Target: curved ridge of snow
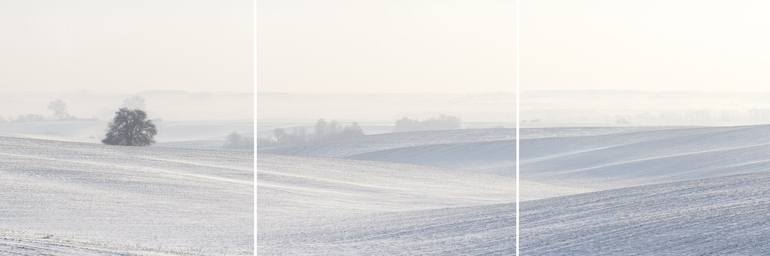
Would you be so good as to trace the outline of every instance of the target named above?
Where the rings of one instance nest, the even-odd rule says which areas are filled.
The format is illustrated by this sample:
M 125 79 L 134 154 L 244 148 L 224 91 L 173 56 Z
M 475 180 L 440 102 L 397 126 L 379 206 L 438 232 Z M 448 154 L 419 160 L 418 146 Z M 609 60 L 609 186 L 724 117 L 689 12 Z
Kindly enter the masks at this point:
M 522 140 L 521 176 L 534 181 L 571 186 L 595 186 L 602 189 L 636 185 L 669 182 L 763 171 L 770 168 L 770 126 L 745 126 L 741 127 L 718 127 L 659 131 L 592 137 L 582 137 L 550 139 Z
M 353 159 L 379 161 L 414 164 L 447 168 L 488 168 L 491 166 L 507 166 L 512 167 L 515 162 L 513 157 L 515 154 L 515 142 L 511 140 L 495 141 L 426 145 L 400 148 L 371 152 L 353 155 L 347 158 Z
M 710 144 L 714 147 L 734 145 L 743 145 L 747 143 L 756 141 L 753 137 L 740 134 L 741 131 L 764 131 L 770 134 L 770 126 L 752 126 L 748 127 L 721 127 L 638 129 L 625 129 L 608 134 L 589 132 L 585 135 L 578 135 L 579 128 L 565 128 L 572 136 L 543 136 L 531 135 L 529 139 L 525 135 L 521 141 L 522 150 L 521 155 L 523 163 L 542 162 L 549 160 L 580 154 L 604 153 L 603 150 L 612 151 L 619 148 L 627 147 L 666 147 L 673 150 L 672 145 L 682 145 L 686 142 L 704 139 L 705 143 L 690 145 L 690 147 L 701 148 Z M 443 143 L 425 143 L 418 145 L 403 144 L 398 147 L 379 150 L 374 150 L 346 156 L 346 158 L 368 160 L 411 163 L 426 165 L 445 166 L 449 167 L 470 165 L 481 162 L 507 162 L 511 163 L 512 157 L 515 153 L 515 139 L 491 140 L 472 140 L 468 137 L 467 141 Z M 560 128 L 542 129 L 547 130 L 549 134 L 560 134 Z M 730 137 L 715 142 L 713 138 L 722 135 Z M 652 151 L 645 154 L 654 155 L 660 151 Z
M 296 157 L 260 154 L 258 158 L 257 182 L 258 188 L 257 203 L 259 228 L 265 230 L 275 228 L 282 229 L 289 225 L 295 225 L 327 218 L 334 218 L 382 212 L 398 212 L 415 210 L 508 202 L 514 197 L 515 179 L 500 179 L 496 176 L 480 174 L 447 172 L 440 169 L 412 165 L 340 159 Z
M 262 153 L 285 155 L 344 158 L 367 153 L 413 147 L 447 144 L 457 144 L 502 141 L 511 141 L 515 139 L 515 130 L 511 128 L 477 128 L 473 129 L 443 130 L 406 132 L 378 134 L 340 140 L 333 140 L 303 145 L 268 147 L 258 149 Z M 639 133 L 652 131 L 694 129 L 678 127 L 568 127 L 564 128 L 521 128 L 521 138 L 525 140 L 533 139 L 583 137 Z
M 681 128 L 647 130 L 597 135 L 544 137 L 521 140 L 521 168 L 522 180 L 560 187 L 573 188 L 575 192 L 593 191 L 639 185 L 678 181 L 756 172 L 770 169 L 770 126 L 754 126 Z M 514 168 L 515 140 L 503 140 L 412 146 L 376 151 L 353 155 L 348 157 L 353 159 L 404 163 L 486 173 L 512 177 Z M 530 194 L 541 193 L 523 189 L 522 198 L 539 198 Z M 558 134 L 558 128 L 551 128 L 549 132 Z M 564 194 L 555 193 L 547 196 L 556 196 Z

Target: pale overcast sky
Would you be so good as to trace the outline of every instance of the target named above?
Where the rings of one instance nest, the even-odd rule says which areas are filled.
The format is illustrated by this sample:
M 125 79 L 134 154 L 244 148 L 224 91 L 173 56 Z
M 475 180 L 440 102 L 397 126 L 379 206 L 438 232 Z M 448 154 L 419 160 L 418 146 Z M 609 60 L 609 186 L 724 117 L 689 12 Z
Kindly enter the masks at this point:
M 513 1 L 437 0 L 356 1 L 342 0 L 261 0 L 259 10 L 259 88 L 264 91 L 320 92 L 481 92 L 513 90 L 514 32 Z M 635 1 L 599 0 L 521 0 L 521 81 L 523 90 L 562 89 L 571 90 L 596 89 L 663 91 L 770 91 L 770 78 L 764 74 L 770 69 L 770 35 L 765 32 L 770 25 L 770 2 L 757 0 L 726 1 L 666 0 Z
M 151 90 L 222 91 L 251 92 L 253 87 L 253 1 L 249 0 L 41 0 L 26 0 L 20 1 L 0 0 L 0 30 L 3 34 L 0 45 L 0 92 L 26 91 L 30 92 L 79 90 L 121 92 L 133 92 Z
M 458 0 L 454 1 L 436 0 L 260 0 L 258 7 L 258 90 L 280 92 L 374 93 L 391 92 L 479 92 L 514 91 L 514 5 L 512 0 L 498 1 Z
M 514 91 L 514 32 L 513 1 L 376 0 L 260 0 L 258 4 L 259 90 L 286 92 L 479 92 Z M 69 0 L 27 0 L 23 1 L 0 1 L 0 57 L 0 91 L 58 91 L 81 90 L 131 92 L 151 90 L 224 91 L 250 92 L 252 88 L 253 10 L 251 0 Z M 522 0 L 521 35 L 522 90 L 551 89 L 686 90 L 719 91 L 770 91 L 770 79 L 765 74 L 770 67 L 770 35 L 764 32 L 770 25 L 770 3 L 758 0 L 708 1 Z
M 770 78 L 767 74 L 770 67 L 770 35 L 766 32 L 770 26 L 770 2 L 757 0 L 724 1 L 676 0 L 619 1 L 615 0 L 521 0 L 521 81 L 523 90 L 544 89 L 600 89 L 666 91 L 712 91 L 719 92 L 770 91 Z

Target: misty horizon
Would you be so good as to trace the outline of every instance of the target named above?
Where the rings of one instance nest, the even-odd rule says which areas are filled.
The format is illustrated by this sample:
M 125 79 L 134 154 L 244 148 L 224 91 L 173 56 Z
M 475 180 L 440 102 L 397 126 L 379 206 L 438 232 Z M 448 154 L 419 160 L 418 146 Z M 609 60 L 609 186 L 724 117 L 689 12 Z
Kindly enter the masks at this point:
M 521 127 L 599 126 L 727 126 L 761 124 L 770 123 L 770 102 L 766 101 L 770 93 L 759 93 L 737 92 L 727 93 L 692 91 L 599 90 L 525 90 L 521 92 Z M 459 117 L 465 123 L 515 123 L 516 93 L 375 93 L 280 93 L 259 91 L 257 95 L 257 120 L 275 123 L 285 122 L 294 123 L 309 123 L 321 118 L 330 118 L 351 121 L 387 124 L 402 117 L 423 118 L 445 114 Z M 366 110 L 350 106 L 367 106 Z
M 148 90 L 135 93 L 95 92 L 70 91 L 60 93 L 36 92 L 20 92 L 3 94 L 6 100 L 0 101 L 0 117 L 11 119 L 19 115 L 34 114 L 46 117 L 51 115 L 51 110 L 47 108 L 50 102 L 58 99 L 65 102 L 69 112 L 74 117 L 82 119 L 94 119 L 105 120 L 111 118 L 114 112 L 122 106 L 124 100 L 133 96 L 139 96 L 144 99 L 151 118 L 158 119 L 181 121 L 203 121 L 210 120 L 233 121 L 242 120 L 246 121 L 253 120 L 253 94 L 236 92 L 193 92 L 181 90 Z

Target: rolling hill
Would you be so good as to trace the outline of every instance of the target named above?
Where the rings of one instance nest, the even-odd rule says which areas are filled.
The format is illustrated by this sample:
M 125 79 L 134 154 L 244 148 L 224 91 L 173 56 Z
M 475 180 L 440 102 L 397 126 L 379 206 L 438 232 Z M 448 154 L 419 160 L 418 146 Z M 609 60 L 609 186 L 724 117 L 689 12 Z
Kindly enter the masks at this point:
M 0 232 L 0 249 L 9 253 L 40 255 L 47 252 L 56 255 L 110 255 L 140 251 L 137 255 L 251 255 L 253 248 L 253 158 L 250 152 L 191 150 L 154 147 L 139 148 L 107 146 L 95 144 L 0 137 Z M 82 251 L 74 251 L 69 244 L 88 244 Z
M 723 255 L 762 255 L 770 252 L 764 242 L 770 237 L 764 216 L 770 206 L 767 196 L 770 191 L 770 126 L 739 126 L 735 127 L 678 127 L 611 129 L 587 128 L 522 129 L 521 151 L 521 233 L 522 255 L 700 255 L 712 253 Z M 509 193 L 497 194 L 513 182 L 515 143 L 507 129 L 424 133 L 397 133 L 301 147 L 289 147 L 260 150 L 259 157 L 265 157 L 258 170 L 260 183 L 258 200 L 283 202 L 258 205 L 260 209 L 296 211 L 303 213 L 278 227 L 259 231 L 258 252 L 268 255 L 511 255 L 513 251 L 515 208 Z M 258 213 L 259 225 L 279 219 L 266 213 Z M 281 180 L 280 191 L 274 191 L 274 180 Z

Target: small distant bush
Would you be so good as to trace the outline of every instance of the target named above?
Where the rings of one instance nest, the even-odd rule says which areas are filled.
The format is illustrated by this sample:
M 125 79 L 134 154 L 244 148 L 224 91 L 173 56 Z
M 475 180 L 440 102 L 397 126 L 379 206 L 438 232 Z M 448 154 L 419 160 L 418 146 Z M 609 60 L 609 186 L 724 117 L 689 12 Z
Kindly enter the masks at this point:
M 226 141 L 223 147 L 230 149 L 253 149 L 254 145 L 254 138 L 250 136 L 244 136 L 236 132 L 233 132 L 226 137 Z
M 57 99 L 49 103 L 48 108 L 48 109 L 52 111 L 55 119 L 62 120 L 73 119 L 74 117 L 68 113 L 68 109 L 66 103 L 60 99 Z
M 269 138 L 257 138 L 257 146 L 260 147 L 265 147 L 272 146 L 276 145 L 275 141 Z

